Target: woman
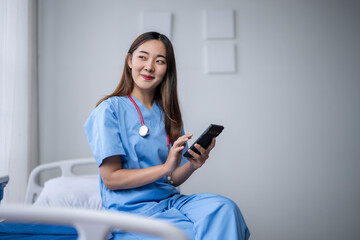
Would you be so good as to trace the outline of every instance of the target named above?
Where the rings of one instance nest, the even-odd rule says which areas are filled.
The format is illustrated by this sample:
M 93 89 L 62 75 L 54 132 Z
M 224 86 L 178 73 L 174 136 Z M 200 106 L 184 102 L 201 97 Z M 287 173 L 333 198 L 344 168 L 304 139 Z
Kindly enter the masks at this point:
M 154 217 L 165 219 L 176 225 L 186 233 L 190 239 L 246 239 L 250 236 L 240 211 L 234 202 L 222 196 L 211 194 L 198 194 L 189 196 L 181 195 L 176 188 L 189 178 L 193 172 L 202 166 L 208 158 L 210 151 L 215 147 L 215 137 L 207 150 L 196 144 L 200 155 L 187 148 L 187 141 L 192 138 L 192 134 L 184 134 L 182 127 L 182 119 L 177 96 L 177 82 L 175 58 L 171 42 L 166 36 L 155 32 L 149 32 L 141 35 L 133 42 L 127 54 L 122 77 L 119 84 L 113 93 L 100 100 L 84 126 L 90 146 L 100 170 L 100 180 L 102 204 L 105 209 L 129 212 Z M 127 233 L 125 239 L 146 239 L 138 235 Z M 194 157 L 186 159 L 183 155 L 183 151 L 188 151 Z M 115 238 L 123 234 L 114 234 Z

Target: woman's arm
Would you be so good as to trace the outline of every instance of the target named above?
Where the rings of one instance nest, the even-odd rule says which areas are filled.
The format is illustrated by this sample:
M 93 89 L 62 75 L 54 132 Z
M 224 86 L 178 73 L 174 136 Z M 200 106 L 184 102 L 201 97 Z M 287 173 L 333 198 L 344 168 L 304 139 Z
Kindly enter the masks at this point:
M 168 172 L 164 166 L 162 165 L 155 166 L 142 169 L 122 169 L 122 165 L 120 156 L 112 156 L 105 159 L 99 168 L 101 177 L 106 187 L 111 190 L 128 189 L 139 187 L 155 181 L 168 174 Z
M 122 169 L 122 165 L 120 156 L 113 156 L 106 158 L 100 166 L 100 174 L 103 181 L 106 187 L 111 190 L 128 189 L 139 187 L 154 182 L 159 179 L 165 176 L 169 175 L 178 167 L 181 160 L 181 155 L 184 148 L 186 142 L 191 138 L 192 134 L 187 134 L 180 137 L 176 141 L 170 151 L 167 160 L 164 164 L 150 167 L 142 169 Z

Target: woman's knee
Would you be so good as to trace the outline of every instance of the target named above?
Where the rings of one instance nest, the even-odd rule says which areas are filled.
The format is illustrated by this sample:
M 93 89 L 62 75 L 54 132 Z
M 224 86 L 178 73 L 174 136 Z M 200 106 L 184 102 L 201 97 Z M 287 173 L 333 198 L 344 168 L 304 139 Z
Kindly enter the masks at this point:
M 199 194 L 199 196 L 200 198 L 208 200 L 210 204 L 215 204 L 219 207 L 225 208 L 225 209 L 238 211 L 239 209 L 237 205 L 234 201 L 227 197 L 218 194 L 214 194 L 204 193 L 203 194 Z

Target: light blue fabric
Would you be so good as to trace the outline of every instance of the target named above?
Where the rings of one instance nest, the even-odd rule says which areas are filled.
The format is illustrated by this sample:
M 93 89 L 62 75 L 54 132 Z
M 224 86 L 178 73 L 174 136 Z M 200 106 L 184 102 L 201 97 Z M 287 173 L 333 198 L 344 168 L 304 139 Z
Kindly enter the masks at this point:
M 206 194 L 196 194 L 188 196 L 182 195 L 177 195 L 165 200 L 168 206 L 161 211 L 151 216 L 151 217 L 163 219 L 175 225 L 184 231 L 190 240 L 223 240 L 244 240 L 249 238 L 250 234 L 240 211 L 236 204 L 231 200 L 225 197 L 215 194 Z M 112 240 L 119 240 L 123 239 L 132 240 L 160 240 L 160 238 L 134 233 L 113 233 Z
M 181 195 L 175 187 L 167 183 L 164 177 L 153 183 L 138 188 L 112 191 L 107 189 L 100 176 L 100 186 L 103 209 L 131 212 L 151 217 L 166 219 L 185 231 L 190 239 L 247 239 L 249 235 L 246 225 L 238 207 L 230 200 L 221 196 L 212 194 L 198 194 L 189 196 Z M 139 169 L 162 164 L 166 161 L 168 153 L 167 144 L 167 136 L 164 125 L 164 115 L 159 107 L 155 102 L 150 112 L 137 98 L 133 97 L 143 116 L 145 124 L 149 127 L 149 136 L 141 137 L 138 132 L 141 122 L 138 112 L 129 98 L 125 97 L 112 97 L 102 102 L 91 114 L 84 126 L 86 135 L 91 149 L 99 167 L 105 158 L 116 155 L 120 155 L 124 169 Z M 157 239 L 129 233 L 115 233 L 114 239 L 138 239 Z M 181 164 L 187 163 L 187 159 L 183 157 Z
M 85 130 L 88 140 L 98 166 L 100 166 L 105 158 L 116 155 L 120 155 L 124 169 L 139 169 L 162 164 L 166 161 L 168 152 L 167 143 L 167 136 L 164 125 L 162 112 L 155 102 L 150 112 L 137 98 L 133 97 L 141 112 L 145 123 L 150 129 L 149 135 L 145 137 L 141 137 L 138 132 L 141 125 L 141 121 L 138 113 L 134 105 L 128 97 L 112 97 L 102 102 L 92 113 L 85 124 Z M 106 188 L 100 177 L 100 186 L 103 208 L 124 211 L 130 211 L 147 215 L 151 215 L 163 207 L 158 204 L 159 201 L 178 193 L 177 189 L 171 185 L 167 184 L 165 177 L 153 183 L 138 188 L 123 190 L 112 191 Z M 182 164 L 186 161 L 185 157 Z

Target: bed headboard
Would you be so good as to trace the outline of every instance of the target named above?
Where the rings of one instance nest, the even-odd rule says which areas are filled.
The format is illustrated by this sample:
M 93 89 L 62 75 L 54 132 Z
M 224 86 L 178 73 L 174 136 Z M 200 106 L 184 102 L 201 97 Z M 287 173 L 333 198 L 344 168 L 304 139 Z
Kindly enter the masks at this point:
M 96 165 L 95 158 L 76 158 L 78 159 L 73 159 L 61 161 L 54 162 L 40 165 L 33 169 L 29 177 L 26 193 L 25 200 L 25 204 L 33 204 L 41 192 L 43 188 L 38 182 L 37 180 L 40 173 L 44 172 L 49 170 L 60 169 L 61 173 L 61 177 L 67 177 L 80 176 L 74 172 L 75 166 Z

